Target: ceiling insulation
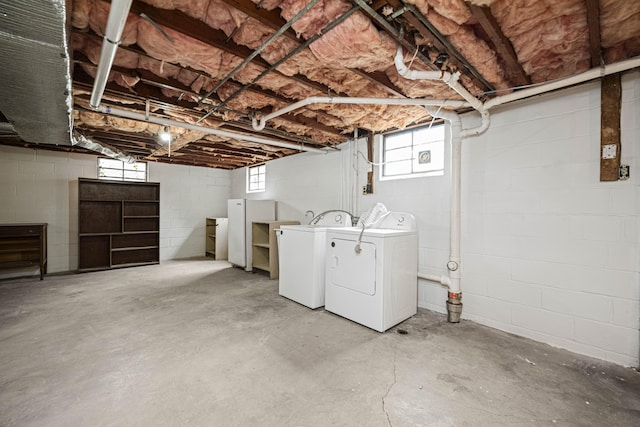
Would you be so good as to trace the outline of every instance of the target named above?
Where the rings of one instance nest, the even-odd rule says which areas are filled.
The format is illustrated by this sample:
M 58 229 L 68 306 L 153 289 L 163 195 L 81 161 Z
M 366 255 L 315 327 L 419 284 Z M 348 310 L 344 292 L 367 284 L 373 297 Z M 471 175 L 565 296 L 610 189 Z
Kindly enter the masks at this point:
M 171 127 L 177 142 L 171 154 L 155 140 L 159 124 L 107 115 L 88 107 L 111 2 L 101 0 L 72 0 L 70 52 L 73 58 L 73 101 L 75 129 L 92 139 L 135 158 L 229 169 L 255 164 L 300 152 L 288 146 L 331 148 L 348 139 L 355 130 L 383 132 L 427 123 L 431 118 L 424 107 L 413 105 L 349 105 L 330 103 L 310 104 L 269 120 L 265 128 L 258 131 L 251 123 L 271 113 L 310 97 L 412 98 L 463 100 L 460 96 L 441 81 L 408 80 L 398 74 L 393 62 L 397 47 L 403 47 L 405 64 L 414 70 L 460 72 L 462 86 L 482 101 L 529 86 L 575 75 L 588 70 L 640 55 L 640 2 L 624 0 L 382 0 L 315 0 L 311 8 L 312 0 L 133 0 L 102 103 L 115 109 L 129 109 L 133 118 L 146 111 L 157 120 L 170 120 L 223 131 L 225 135 L 245 134 L 286 143 L 282 148 L 229 137 Z M 27 64 L 34 64 L 29 52 L 22 56 L 4 35 L 0 47 L 18 57 L 7 78 L 13 83 L 2 94 L 4 99 L 29 99 L 39 103 L 37 88 L 24 85 L 29 94 L 20 93 Z M 51 102 L 51 112 L 34 109 L 33 120 L 43 124 L 55 113 L 65 116 L 69 108 Z M 33 137 L 0 104 L 24 141 L 47 143 L 51 135 Z M 61 37 L 47 44 L 64 51 L 64 23 L 53 19 L 45 26 Z M 43 18 L 28 11 L 35 25 L 21 25 L 15 31 L 42 33 L 37 27 Z M 58 10 L 50 1 L 30 10 Z M 46 72 L 63 80 L 67 72 Z M 21 38 L 32 40 L 35 34 L 19 34 Z M 46 91 L 59 90 L 48 82 Z M 11 10 L 22 10 L 26 6 L 10 6 Z M 69 118 L 65 117 L 66 131 L 68 139 Z

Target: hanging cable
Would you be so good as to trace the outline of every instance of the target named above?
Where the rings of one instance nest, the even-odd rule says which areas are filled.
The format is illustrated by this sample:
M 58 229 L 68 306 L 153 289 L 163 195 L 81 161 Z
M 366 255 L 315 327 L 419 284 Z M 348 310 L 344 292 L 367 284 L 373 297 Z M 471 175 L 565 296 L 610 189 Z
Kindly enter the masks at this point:
M 387 163 L 391 163 L 393 162 L 386 161 L 377 163 L 369 160 L 367 156 L 365 154 L 358 150 L 357 153 L 358 154 L 370 165 L 375 166 L 383 166 L 387 164 Z M 436 112 L 433 116 L 432 114 L 432 118 L 426 130 L 430 130 L 434 123 L 437 116 L 438 115 L 445 104 L 444 103 L 440 105 L 440 106 L 436 111 Z M 415 160 L 414 156 L 409 160 Z

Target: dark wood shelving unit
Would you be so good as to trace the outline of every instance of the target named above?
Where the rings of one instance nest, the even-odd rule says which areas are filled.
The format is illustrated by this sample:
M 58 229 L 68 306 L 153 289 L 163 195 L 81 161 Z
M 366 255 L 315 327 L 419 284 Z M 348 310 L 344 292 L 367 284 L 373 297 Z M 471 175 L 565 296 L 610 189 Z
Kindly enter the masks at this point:
M 28 224 L 0 224 L 0 269 L 8 269 L 21 268 L 33 266 L 38 266 L 40 271 L 40 280 L 42 280 L 47 268 L 47 223 L 32 223 Z
M 159 263 L 159 227 L 160 221 L 159 202 L 160 190 L 159 183 L 140 183 L 79 178 L 79 254 L 78 271 L 92 271 L 135 266 Z

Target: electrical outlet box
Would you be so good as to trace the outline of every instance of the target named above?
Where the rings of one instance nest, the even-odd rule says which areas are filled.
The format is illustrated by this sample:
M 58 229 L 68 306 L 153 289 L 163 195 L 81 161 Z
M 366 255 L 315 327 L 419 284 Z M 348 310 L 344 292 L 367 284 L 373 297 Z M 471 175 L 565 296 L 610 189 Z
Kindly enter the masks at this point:
M 602 159 L 615 159 L 617 154 L 617 148 L 616 144 L 607 144 L 602 147 Z
M 630 166 L 628 165 L 620 165 L 619 170 L 619 180 L 628 180 L 630 177 Z

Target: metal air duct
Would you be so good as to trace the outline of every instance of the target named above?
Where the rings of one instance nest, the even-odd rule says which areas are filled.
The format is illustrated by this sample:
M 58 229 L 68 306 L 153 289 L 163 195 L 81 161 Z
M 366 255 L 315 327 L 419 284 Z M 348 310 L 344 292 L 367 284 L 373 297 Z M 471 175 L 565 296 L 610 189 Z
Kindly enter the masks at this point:
M 0 69 L 0 110 L 9 119 L 16 131 L 24 141 L 41 144 L 70 145 L 72 124 L 72 84 L 66 19 L 69 11 L 65 0 L 28 0 L 18 1 L 0 0 L 0 56 L 3 60 L 3 65 Z

